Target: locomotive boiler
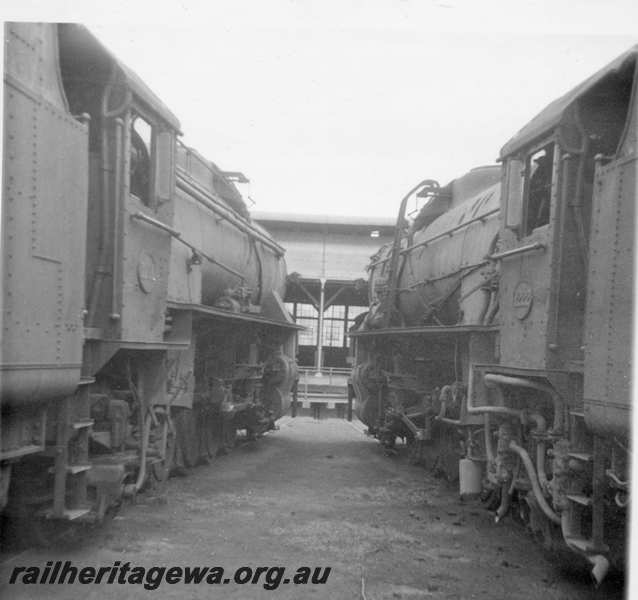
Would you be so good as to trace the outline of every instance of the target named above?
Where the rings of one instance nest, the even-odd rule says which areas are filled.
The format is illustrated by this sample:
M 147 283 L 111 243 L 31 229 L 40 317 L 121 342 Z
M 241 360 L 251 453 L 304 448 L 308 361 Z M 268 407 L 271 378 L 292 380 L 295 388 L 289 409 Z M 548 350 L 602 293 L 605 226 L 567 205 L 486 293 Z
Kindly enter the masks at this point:
M 500 167 L 481 167 L 441 188 L 432 180 L 425 181 L 418 192 L 427 204 L 406 231 L 404 206 L 397 225 L 398 235 L 393 243 L 381 249 L 369 265 L 369 285 L 372 305 L 363 325 L 364 329 L 373 332 L 382 329 L 392 328 L 398 331 L 416 331 L 425 326 L 434 326 L 427 333 L 447 333 L 446 325 L 463 326 L 463 331 L 489 324 L 496 312 L 497 302 L 493 286 L 494 270 L 486 258 L 494 244 L 498 233 L 498 218 L 500 198 Z M 408 358 L 421 361 L 419 371 L 429 371 L 428 379 L 436 378 L 438 386 L 454 380 L 454 370 L 460 367 L 460 348 L 457 340 L 455 362 L 446 363 L 449 357 L 443 352 L 439 354 L 440 362 L 425 361 L 426 349 L 411 348 L 407 353 L 393 344 L 383 350 L 389 361 L 388 366 L 380 366 L 377 352 L 367 355 L 361 343 L 356 370 L 376 373 L 373 377 L 386 378 L 391 402 L 398 407 L 404 402 L 398 396 L 419 394 L 412 373 L 406 373 L 400 363 Z M 382 415 L 382 404 L 359 390 L 357 408 L 359 418 L 373 427 Z M 428 345 L 449 343 L 444 336 L 437 335 L 427 341 Z M 354 376 L 354 386 L 359 387 L 361 378 Z M 387 441 L 390 446 L 395 438 L 390 432 Z M 386 344 L 382 340 L 379 350 Z
M 430 179 L 418 185 L 402 201 L 394 242 L 372 258 L 370 266 L 370 311 L 360 327 L 351 334 L 355 341 L 353 379 L 358 415 L 387 447 L 392 448 L 399 437 L 406 438 L 413 457 L 459 482 L 461 495 L 478 495 L 494 512 L 496 523 L 509 515 L 520 521 L 550 549 L 584 559 L 597 583 L 602 581 L 611 565 L 623 567 L 626 548 L 626 517 L 629 504 L 630 372 L 638 120 L 636 93 L 638 48 L 634 47 L 541 112 L 501 149 L 501 168 L 480 168 L 441 188 Z M 427 201 L 412 223 L 406 217 L 407 202 L 414 193 Z
M 9 23 L 5 27 L 3 192 L 2 203 L 2 334 L 0 376 L 0 506 L 7 524 L 29 527 L 38 539 L 59 522 L 99 521 L 110 507 L 144 488 L 161 487 L 172 467 L 186 468 L 232 447 L 238 429 L 253 439 L 268 430 L 287 409 L 295 373 L 295 326 L 282 304 L 286 272 L 283 249 L 251 219 L 235 183 L 245 176 L 224 171 L 179 141 L 180 122 L 131 70 L 115 58 L 83 27 L 70 24 Z

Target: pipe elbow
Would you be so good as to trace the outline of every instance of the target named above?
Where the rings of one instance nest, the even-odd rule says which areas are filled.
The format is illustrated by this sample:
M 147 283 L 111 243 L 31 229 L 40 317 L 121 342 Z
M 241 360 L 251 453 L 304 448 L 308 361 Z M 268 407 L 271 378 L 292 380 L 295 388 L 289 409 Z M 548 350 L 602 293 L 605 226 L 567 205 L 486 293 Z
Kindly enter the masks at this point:
M 546 420 L 541 414 L 537 413 L 533 413 L 526 416 L 534 425 L 534 433 L 539 433 L 537 434 L 545 433 L 547 429 Z
M 533 493 L 535 498 L 546 517 L 553 522 L 558 524 L 562 524 L 561 518 L 549 505 L 541 489 L 536 471 L 533 463 L 529 455 L 525 449 L 520 446 L 512 439 L 509 443 L 509 449 L 519 455 L 524 466 L 531 484 Z

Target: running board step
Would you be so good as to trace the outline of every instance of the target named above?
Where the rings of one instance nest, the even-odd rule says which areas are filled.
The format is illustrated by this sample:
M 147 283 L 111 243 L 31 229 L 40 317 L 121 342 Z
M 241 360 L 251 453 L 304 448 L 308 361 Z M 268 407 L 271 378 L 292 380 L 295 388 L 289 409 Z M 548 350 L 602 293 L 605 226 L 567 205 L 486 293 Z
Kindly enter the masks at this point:
M 580 504 L 584 506 L 592 506 L 592 498 L 588 496 L 584 495 L 576 494 L 567 494 L 567 498 L 571 501 Z

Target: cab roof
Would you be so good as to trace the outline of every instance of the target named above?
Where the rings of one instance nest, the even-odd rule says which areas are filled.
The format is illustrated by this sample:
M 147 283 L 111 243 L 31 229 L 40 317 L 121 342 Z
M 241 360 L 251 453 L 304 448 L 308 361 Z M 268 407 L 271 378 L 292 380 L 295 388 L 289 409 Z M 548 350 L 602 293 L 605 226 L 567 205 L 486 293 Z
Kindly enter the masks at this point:
M 638 56 L 638 43 L 567 93 L 552 102 L 517 133 L 502 147 L 500 154 L 501 159 L 516 153 L 523 147 L 544 135 L 559 124 L 566 110 L 581 97 L 590 91 L 606 77 L 613 73 L 619 72 Z
M 177 118 L 162 101 L 143 81 L 136 73 L 121 61 L 107 48 L 100 42 L 96 36 L 83 25 L 72 23 L 60 23 L 58 26 L 69 43 L 68 49 L 79 56 L 100 56 L 104 59 L 114 63 L 121 72 L 134 95 L 150 108 L 173 129 L 180 133 L 180 124 Z

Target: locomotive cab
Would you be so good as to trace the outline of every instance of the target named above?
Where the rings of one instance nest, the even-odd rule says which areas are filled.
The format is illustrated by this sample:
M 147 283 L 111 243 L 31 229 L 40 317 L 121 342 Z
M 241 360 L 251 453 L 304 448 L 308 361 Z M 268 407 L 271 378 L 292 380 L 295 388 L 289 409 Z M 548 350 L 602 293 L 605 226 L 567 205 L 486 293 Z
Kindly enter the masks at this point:
M 172 225 L 173 215 L 175 138 L 179 130 L 179 122 L 157 97 L 124 65 L 115 59 L 85 28 L 63 24 L 58 26 L 60 45 L 60 66 L 62 78 L 73 111 L 90 115 L 90 149 L 88 238 L 86 278 L 87 339 L 99 341 L 147 343 L 160 343 L 163 339 L 171 239 L 166 230 Z
M 501 155 L 504 162 L 504 213 L 497 258 L 500 262 L 503 320 L 502 354 L 509 357 L 509 364 L 527 368 L 544 368 L 582 371 L 585 345 L 584 336 L 592 207 L 597 167 L 603 166 L 620 153 L 623 133 L 627 128 L 635 66 L 633 58 L 628 58 L 553 104 L 544 115 L 534 120 L 504 147 Z
M 470 373 L 468 409 L 485 415 L 485 451 L 505 487 L 500 494 L 499 518 L 507 512 L 510 502 L 515 502 L 528 525 L 542 535 L 548 545 L 563 544 L 593 564 L 592 575 L 599 582 L 610 564 L 623 564 L 628 485 L 630 401 L 629 384 L 631 346 L 634 216 L 636 181 L 636 47 L 549 106 L 504 146 L 503 210 L 498 248 L 490 258 L 499 262 L 501 319 L 499 362 L 488 365 L 475 360 Z M 526 469 L 532 492 L 517 488 L 511 467 L 502 468 L 508 455 L 526 461 L 536 454 Z M 498 449 L 490 448 L 496 438 Z

